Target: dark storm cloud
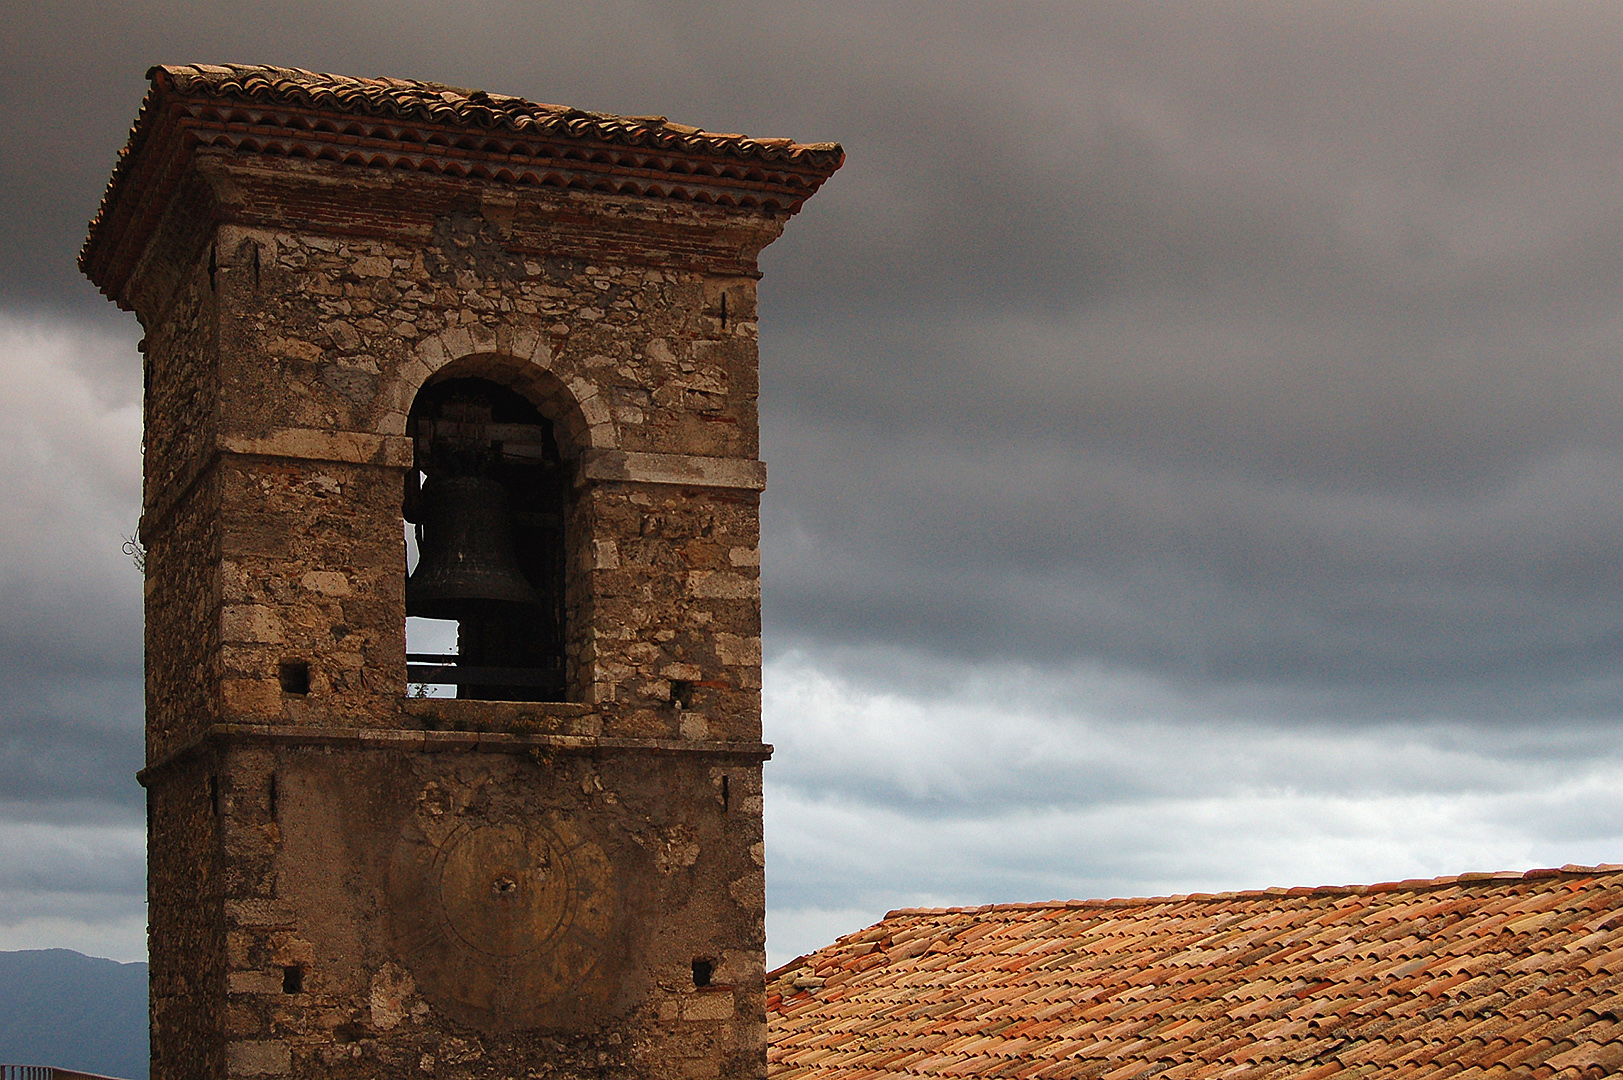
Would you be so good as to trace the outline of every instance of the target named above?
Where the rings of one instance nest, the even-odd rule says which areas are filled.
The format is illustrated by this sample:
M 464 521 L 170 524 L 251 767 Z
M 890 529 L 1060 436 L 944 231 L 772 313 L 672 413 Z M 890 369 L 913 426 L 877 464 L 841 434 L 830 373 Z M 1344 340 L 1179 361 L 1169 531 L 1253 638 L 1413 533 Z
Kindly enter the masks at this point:
M 1297 682 L 1419 691 L 1427 684 L 1512 698 L 1548 712 L 1547 683 L 1609 675 L 1618 661 L 1623 456 L 1613 450 L 1573 450 L 1530 461 L 1524 470 L 1479 494 L 1454 496 L 1271 482 L 1236 470 L 1204 469 L 1122 458 L 1050 439 L 958 444 L 942 434 L 798 431 L 791 425 L 779 429 L 777 485 L 768 517 L 768 610 L 782 627 L 875 641 L 912 640 L 951 652 L 1060 661 L 1086 655 L 1219 682 Z M 1616 709 L 1615 681 L 1600 702 L 1565 707 Z M 792 490 L 801 474 L 812 493 Z
M 0 368 L 15 417 L 0 441 L 0 853 L 54 868 L 38 881 L 0 880 L 0 944 L 61 910 L 138 951 L 139 919 L 126 865 L 138 847 L 139 579 L 117 550 L 138 512 L 136 327 L 78 278 L 72 261 L 155 62 L 260 62 L 427 79 L 754 134 L 843 141 L 850 161 L 765 254 L 761 309 L 769 737 L 781 744 L 770 801 L 776 950 L 787 918 L 815 945 L 894 904 L 1364 879 L 1586 857 L 1615 842 L 1617 764 L 1608 734 L 1623 699 L 1623 66 L 1623 21 L 1612 4 L 1461 3 L 599 3 L 136 3 L 21 6 L 0 49 Z M 105 857 L 108 885 L 74 876 Z
M 1202 696 L 1130 669 L 1081 665 L 1062 671 L 1015 664 L 969 664 L 890 648 L 789 651 L 766 665 L 766 735 L 777 747 L 766 789 L 770 963 L 780 963 L 899 906 L 1175 893 L 1288 884 L 1365 882 L 1431 876 L 1468 867 L 1519 867 L 1609 861 L 1623 842 L 1623 759 L 1611 724 L 1518 726 L 1396 719 L 1342 726 L 1282 724 L 1267 716 L 1270 690 Z
M 658 110 L 715 127 L 844 140 L 852 160 L 766 257 L 763 426 L 774 471 L 767 558 L 774 633 L 893 637 L 944 650 L 1053 660 L 1092 654 L 1196 679 L 1320 685 L 1532 682 L 1549 688 L 1603 671 L 1620 657 L 1623 531 L 1616 513 L 1623 244 L 1623 21 L 1604 5 L 1284 4 L 759 5 L 613 4 L 587 12 L 512 4 L 327 6 L 271 3 L 242 8 L 146 4 L 26 12 L 14 45 L 4 176 L 10 293 L 34 301 L 86 296 L 66 267 L 154 59 L 251 59 L 432 78 L 625 112 Z M 65 53 L 77 57 L 75 94 L 40 94 Z
M 766 312 L 780 286 L 790 313 L 766 341 L 764 393 L 781 420 L 764 428 L 773 472 L 766 561 L 770 623 L 779 633 L 911 642 L 953 654 L 1057 661 L 1092 655 L 1190 681 L 1301 689 L 1286 713 L 1412 711 L 1519 717 L 1615 714 L 1623 636 L 1623 516 L 1619 515 L 1623 145 L 1615 56 L 1620 20 L 1599 8 L 1544 9 L 1251 6 L 1118 15 L 1103 38 L 1059 32 L 1032 44 L 1040 59 L 990 65 L 982 81 L 945 78 L 934 106 L 895 118 L 906 136 L 849 165 L 846 192 L 808 210 L 833 226 L 784 241 L 785 284 L 768 275 Z
M 0 235 L 0 285 L 6 298 L 50 305 L 73 304 L 79 317 L 95 318 L 91 288 L 79 279 L 72 262 L 146 87 L 144 72 L 155 63 L 270 63 L 357 75 L 387 75 L 438 81 L 633 115 L 665 110 L 716 130 L 763 114 L 757 96 L 775 62 L 770 20 L 752 5 L 657 5 L 622 0 L 594 5 L 408 2 L 311 3 L 289 0 L 249 4 L 132 0 L 111 5 L 74 0 L 55 7 L 21 6 L 11 12 L 0 55 L 8 76 L 0 86 L 0 209 L 9 225 Z M 801 138 L 833 138 L 828 131 L 802 131 Z
M 1158 682 L 1125 668 L 1079 667 L 1057 672 L 1010 666 L 964 665 L 884 648 L 865 655 L 854 649 L 841 653 L 790 652 L 770 665 L 769 734 L 780 752 L 771 771 L 774 785 L 841 803 L 871 804 L 923 819 L 1120 808 L 1198 797 L 1216 800 L 1286 788 L 1303 797 L 1385 798 L 1423 793 L 1447 796 L 1552 788 L 1581 773 L 1574 762 L 1623 768 L 1623 752 L 1610 725 L 1563 725 L 1532 730 L 1491 724 L 1397 719 L 1332 728 L 1277 724 L 1257 695 L 1192 697 L 1176 684 Z
M 143 799 L 133 777 L 142 760 L 141 685 L 138 678 L 113 678 L 94 680 L 22 678 L 8 671 L 11 681 L 0 697 L 0 790 L 8 797 L 39 805 L 73 799 L 115 804 L 132 813 L 139 813 Z
M 0 311 L 0 396 L 7 402 L 9 421 L 0 432 L 0 552 L 0 798 L 16 801 L 11 818 L 28 805 L 36 816 L 57 812 L 89 820 L 112 813 L 126 822 L 140 820 L 141 794 L 133 779 L 142 755 L 141 577 L 122 550 L 123 537 L 135 533 L 139 502 L 139 373 L 130 359 L 135 347 L 129 329 L 106 333 Z

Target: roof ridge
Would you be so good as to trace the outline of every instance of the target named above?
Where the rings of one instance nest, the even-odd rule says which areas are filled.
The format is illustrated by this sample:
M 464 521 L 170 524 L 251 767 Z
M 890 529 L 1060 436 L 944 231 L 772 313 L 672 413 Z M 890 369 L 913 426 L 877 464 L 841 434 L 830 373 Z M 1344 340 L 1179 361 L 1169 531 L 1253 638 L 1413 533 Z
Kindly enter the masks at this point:
M 344 75 L 276 65 L 210 64 L 153 65 L 146 74 L 149 81 L 166 84 L 173 92 L 239 100 L 296 102 L 313 108 L 328 103 L 345 112 L 387 113 L 400 118 L 450 122 L 519 131 L 538 129 L 571 138 L 595 136 L 609 142 L 642 144 L 647 141 L 679 144 L 681 149 L 752 155 L 767 151 L 795 157 L 840 154 L 839 143 L 798 143 L 786 138 L 754 138 L 740 134 L 716 132 L 670 121 L 666 116 L 628 116 L 587 110 L 431 81 Z
M 1362 885 L 1325 885 L 1309 887 L 1275 887 L 1205 893 L 1201 892 L 1158 896 L 992 903 L 980 905 L 936 907 L 905 907 L 888 911 L 880 923 L 897 917 L 1049 910 L 1124 908 L 1178 903 L 1260 899 L 1284 897 L 1368 895 L 1400 891 L 1421 892 L 1453 885 L 1497 881 L 1532 880 L 1555 877 L 1591 876 L 1623 872 L 1623 864 L 1598 864 L 1591 866 L 1568 864 L 1558 868 L 1538 868 L 1521 871 L 1471 872 L 1426 879 L 1411 879 Z
M 337 75 L 278 65 L 156 65 L 146 72 L 150 84 L 79 251 L 79 267 L 103 291 L 123 304 L 122 292 L 139 254 L 192 154 L 250 155 L 313 162 L 315 167 L 383 170 L 498 184 L 685 202 L 753 213 L 792 215 L 844 163 L 844 152 L 837 142 L 808 143 L 708 131 L 656 116 L 619 116 L 418 80 Z

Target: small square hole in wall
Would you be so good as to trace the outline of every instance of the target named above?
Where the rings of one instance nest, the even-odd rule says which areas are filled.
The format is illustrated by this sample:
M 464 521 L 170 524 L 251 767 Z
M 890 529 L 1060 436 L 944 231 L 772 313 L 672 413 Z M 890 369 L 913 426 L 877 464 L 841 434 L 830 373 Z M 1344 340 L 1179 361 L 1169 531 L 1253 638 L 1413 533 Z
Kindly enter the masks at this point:
M 674 680 L 671 682 L 670 703 L 679 710 L 692 708 L 695 686 L 693 682 L 685 680 Z
M 286 693 L 298 695 L 308 695 L 310 687 L 309 665 L 305 661 L 282 661 L 279 666 L 279 679 L 281 690 Z
M 697 958 L 692 961 L 692 976 L 695 987 L 706 987 L 711 984 L 714 968 L 714 963 L 711 959 Z
M 285 966 L 283 970 L 283 993 L 288 994 L 299 994 L 303 992 L 304 969 L 300 966 Z

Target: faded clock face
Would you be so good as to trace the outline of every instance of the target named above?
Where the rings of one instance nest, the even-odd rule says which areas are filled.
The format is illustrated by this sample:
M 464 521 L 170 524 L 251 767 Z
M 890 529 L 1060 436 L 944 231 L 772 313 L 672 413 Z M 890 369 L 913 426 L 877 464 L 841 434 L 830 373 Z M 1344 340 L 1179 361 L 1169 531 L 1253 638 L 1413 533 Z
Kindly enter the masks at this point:
M 573 1027 L 600 1013 L 612 999 L 618 980 L 611 869 L 600 847 L 581 837 L 573 824 L 554 815 L 502 823 L 450 812 L 447 806 L 437 813 L 420 811 L 402 832 L 391 859 L 389 892 L 397 947 L 424 997 L 442 1011 L 467 1025 L 488 1030 Z

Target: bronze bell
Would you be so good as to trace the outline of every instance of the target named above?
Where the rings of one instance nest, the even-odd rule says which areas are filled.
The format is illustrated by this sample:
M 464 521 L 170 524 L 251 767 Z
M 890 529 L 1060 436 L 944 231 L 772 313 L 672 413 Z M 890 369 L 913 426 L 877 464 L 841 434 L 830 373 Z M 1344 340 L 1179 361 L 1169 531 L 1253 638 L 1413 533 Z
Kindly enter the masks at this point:
M 441 619 L 463 619 L 496 605 L 537 605 L 542 598 L 524 577 L 516 557 L 505 489 L 498 480 L 475 476 L 430 477 L 422 492 L 419 563 L 406 584 L 406 613 L 411 616 Z

